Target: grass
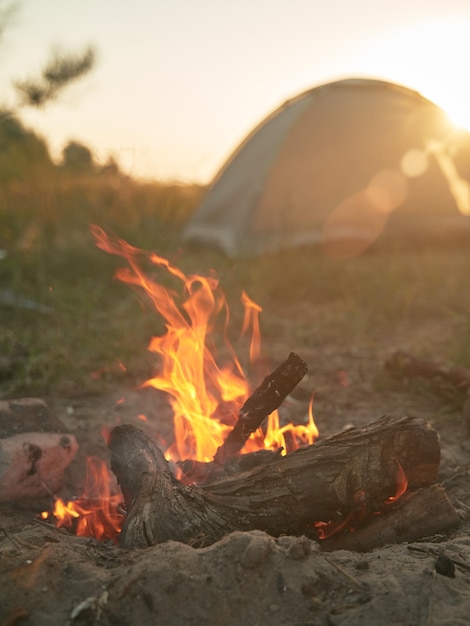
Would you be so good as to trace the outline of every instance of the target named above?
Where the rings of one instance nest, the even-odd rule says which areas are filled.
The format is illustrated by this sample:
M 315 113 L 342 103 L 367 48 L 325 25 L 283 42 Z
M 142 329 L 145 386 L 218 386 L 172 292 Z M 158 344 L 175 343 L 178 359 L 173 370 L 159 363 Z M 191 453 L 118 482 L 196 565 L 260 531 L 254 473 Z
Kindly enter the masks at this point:
M 114 270 L 124 262 L 97 249 L 88 229 L 93 222 L 140 248 L 152 249 L 179 265 L 185 272 L 205 274 L 214 268 L 219 276 L 238 329 L 243 314 L 239 299 L 242 288 L 263 307 L 262 326 L 266 344 L 281 341 L 314 349 L 317 345 L 370 346 L 391 344 L 402 336 L 423 355 L 470 367 L 470 290 L 468 286 L 469 253 L 463 246 L 413 249 L 379 249 L 354 259 L 342 261 L 329 258 L 316 249 L 293 250 L 254 259 L 232 261 L 214 252 L 182 248 L 177 236 L 181 223 L 201 198 L 202 188 L 173 185 L 142 185 L 126 180 L 89 179 L 69 180 L 37 190 L 6 189 L 0 199 L 0 232 L 4 236 L 0 246 L 9 253 L 0 262 L 0 287 L 52 309 L 49 314 L 0 303 L 0 355 L 14 365 L 1 375 L 0 394 L 4 397 L 99 392 L 119 384 L 135 384 L 149 376 L 153 362 L 146 348 L 151 335 L 163 332 L 163 322 L 155 316 L 147 302 L 127 286 L 113 280 Z
M 462 248 L 407 250 L 408 249 L 380 250 L 344 262 L 325 257 L 319 250 L 294 250 L 272 257 L 261 258 L 245 265 L 241 271 L 242 281 L 253 298 L 261 302 L 266 310 L 272 307 L 295 319 L 297 310 L 311 317 L 303 322 L 313 340 L 315 336 L 320 342 L 328 336 L 336 343 L 369 343 L 386 335 L 393 336 L 403 328 L 419 330 L 422 323 L 434 321 L 442 326 L 442 331 L 452 330 L 455 345 L 449 345 L 449 355 L 461 364 L 470 365 L 469 325 L 470 315 L 470 291 L 466 287 L 470 256 L 469 252 Z M 436 345 L 444 337 L 435 337 Z
M 8 252 L 0 262 L 0 292 L 12 293 L 51 309 L 49 314 L 0 303 L 0 357 L 13 362 L 13 372 L 6 371 L 0 381 L 0 392 L 4 397 L 16 394 L 47 394 L 99 390 L 125 376 L 120 363 L 129 364 L 128 379 L 139 378 L 148 367 L 146 346 L 151 334 L 162 330 L 161 321 L 145 312 L 134 292 L 112 279 L 119 260 L 97 249 L 90 233 L 90 223 L 97 223 L 140 246 L 149 247 L 151 243 L 165 253 L 173 249 L 179 225 L 199 199 L 203 189 L 195 186 L 140 184 L 124 179 L 112 180 L 82 177 L 76 180 L 58 180 L 55 187 L 48 181 L 39 189 L 6 188 L 0 199 L 0 247 Z M 17 357 L 27 351 L 27 359 Z

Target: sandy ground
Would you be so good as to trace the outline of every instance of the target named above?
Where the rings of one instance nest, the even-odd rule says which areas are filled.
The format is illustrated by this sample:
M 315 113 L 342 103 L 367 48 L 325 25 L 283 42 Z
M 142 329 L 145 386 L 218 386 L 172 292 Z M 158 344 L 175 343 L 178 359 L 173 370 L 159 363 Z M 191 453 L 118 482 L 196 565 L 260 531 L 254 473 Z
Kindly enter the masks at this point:
M 0 508 L 0 626 L 16 624 L 51 625 L 79 624 L 126 625 L 145 624 L 247 626 L 281 625 L 362 626 L 367 625 L 456 626 L 470 623 L 470 462 L 470 439 L 458 405 L 452 408 L 429 388 L 426 393 L 404 383 L 387 381 L 383 366 L 387 351 L 348 350 L 329 346 L 308 354 L 296 350 L 309 364 L 309 375 L 282 407 L 282 417 L 297 420 L 305 415 L 311 389 L 316 389 L 315 416 L 322 435 L 334 434 L 349 424 L 363 425 L 386 413 L 394 415 L 414 414 L 429 420 L 440 434 L 442 454 L 440 478 L 461 518 L 460 526 L 448 532 L 413 543 L 382 547 L 365 554 L 343 551 L 323 553 L 318 543 L 304 537 L 271 537 L 258 531 L 231 534 L 209 548 L 197 549 L 173 542 L 138 550 L 123 550 L 111 544 L 73 536 L 68 531 L 35 521 L 29 512 Z M 166 438 L 171 431 L 171 413 L 163 396 L 151 391 L 119 390 L 106 396 L 87 396 L 49 400 L 50 408 L 78 438 L 81 451 L 69 470 L 65 490 L 73 491 L 86 454 L 108 455 L 100 433 L 102 424 L 132 423 L 143 426 L 137 416 L 144 413 L 148 418 L 147 432 Z M 273 355 L 274 364 L 285 358 L 287 354 Z

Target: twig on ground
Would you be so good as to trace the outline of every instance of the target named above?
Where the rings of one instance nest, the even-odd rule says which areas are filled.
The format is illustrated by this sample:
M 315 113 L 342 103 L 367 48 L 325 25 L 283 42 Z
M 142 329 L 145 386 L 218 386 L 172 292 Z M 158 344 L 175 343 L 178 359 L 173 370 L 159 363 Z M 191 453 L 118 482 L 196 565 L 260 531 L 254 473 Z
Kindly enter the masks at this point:
M 359 581 L 340 566 L 336 563 L 327 557 L 325 557 L 325 560 L 342 574 L 346 577 L 352 582 L 360 589 L 364 589 L 364 587 L 363 583 Z

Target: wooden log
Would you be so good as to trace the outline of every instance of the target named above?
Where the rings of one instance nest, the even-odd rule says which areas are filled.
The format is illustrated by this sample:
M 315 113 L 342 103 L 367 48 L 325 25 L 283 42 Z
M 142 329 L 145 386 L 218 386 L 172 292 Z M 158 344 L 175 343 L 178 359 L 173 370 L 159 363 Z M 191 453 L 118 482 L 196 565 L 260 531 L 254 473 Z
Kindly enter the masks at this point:
M 143 432 L 130 425 L 117 426 L 110 435 L 111 466 L 122 488 L 128 511 L 128 515 L 119 540 L 124 547 L 138 547 L 164 542 L 171 539 L 198 546 L 208 545 L 234 530 L 262 530 L 274 536 L 283 534 L 300 535 L 315 522 L 341 519 L 359 506 L 370 511 L 379 510 L 385 500 L 396 493 L 399 467 L 406 473 L 410 490 L 430 485 L 436 481 L 440 457 L 439 441 L 436 432 L 421 419 L 412 417 L 392 418 L 385 416 L 368 426 L 349 430 L 282 457 L 268 464 L 201 486 L 184 486 L 174 478 L 161 451 Z
M 434 484 L 429 487 L 406 493 L 392 505 L 385 506 L 383 512 L 368 519 L 364 525 L 352 532 L 344 532 L 321 541 L 322 550 L 329 551 L 344 549 L 359 552 L 367 552 L 377 547 L 392 544 L 415 541 L 424 537 L 433 535 L 457 526 L 459 522 L 459 518 L 444 489 L 440 484 Z
M 259 428 L 268 415 L 278 408 L 286 397 L 302 379 L 308 370 L 304 361 L 295 353 L 291 352 L 288 357 L 276 370 L 266 377 L 262 383 L 248 399 L 240 409 L 237 423 L 217 451 L 214 460 L 218 465 L 224 465 L 228 459 L 238 455 L 250 435 Z
M 62 487 L 64 471 L 72 461 L 78 449 L 76 438 L 67 432 L 61 422 L 51 414 L 44 400 L 33 398 L 26 398 L 0 402 L 0 502 L 11 501 L 20 501 L 24 504 L 47 497 L 56 492 Z
M 218 462 L 214 461 L 206 463 L 189 459 L 182 461 L 178 461 L 175 465 L 181 470 L 182 474 L 179 478 L 184 484 L 201 484 L 220 480 L 228 476 L 249 470 L 259 465 L 268 464 L 279 458 L 283 451 L 281 447 L 275 450 L 260 450 L 232 457 L 228 457 L 223 465 Z
M 396 377 L 402 378 L 421 378 L 430 382 L 437 388 L 449 387 L 461 392 L 465 392 L 470 389 L 470 370 L 466 368 L 453 366 L 448 366 L 425 359 L 419 358 L 402 351 L 398 351 L 387 360 L 384 368 Z

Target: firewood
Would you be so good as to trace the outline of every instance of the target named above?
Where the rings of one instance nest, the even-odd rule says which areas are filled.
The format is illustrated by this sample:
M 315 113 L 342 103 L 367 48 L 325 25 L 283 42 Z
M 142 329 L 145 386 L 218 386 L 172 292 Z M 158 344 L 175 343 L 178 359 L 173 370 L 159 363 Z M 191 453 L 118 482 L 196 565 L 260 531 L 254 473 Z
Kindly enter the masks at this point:
M 296 354 L 291 352 L 288 357 L 276 370 L 266 377 L 262 383 L 241 407 L 237 423 L 217 451 L 214 460 L 219 465 L 225 464 L 226 460 L 237 455 L 243 447 L 249 436 L 259 428 L 263 422 L 272 412 L 278 408 L 286 397 L 304 377 L 308 369 L 304 361 Z
M 470 389 L 470 370 L 466 368 L 453 366 L 448 366 L 425 359 L 419 358 L 402 351 L 398 351 L 387 360 L 385 364 L 385 369 L 398 378 L 422 378 L 432 383 L 435 387 L 440 388 L 447 387 L 458 391 L 465 392 Z
M 367 552 L 377 547 L 404 542 L 410 542 L 445 531 L 458 525 L 459 518 L 444 489 L 440 484 L 434 484 L 429 487 L 406 493 L 392 505 L 386 506 L 381 514 L 372 517 L 365 524 L 351 532 L 345 531 L 322 541 L 321 546 L 323 550 L 328 551 L 343 549 L 359 552 Z
M 268 464 L 279 458 L 283 451 L 282 449 L 270 450 L 261 449 L 257 451 L 226 458 L 225 462 L 223 465 L 216 461 L 208 462 L 204 462 L 188 459 L 181 461 L 177 461 L 175 465 L 181 470 L 182 474 L 179 479 L 185 484 L 202 484 L 208 482 L 213 482 L 234 474 L 246 471 L 259 465 Z
M 64 471 L 72 461 L 78 449 L 78 445 L 74 436 L 68 433 L 60 421 L 51 414 L 44 400 L 33 398 L 25 398 L 0 402 L 0 502 L 11 501 L 21 501 L 24 505 L 56 493 L 62 487 Z
M 117 426 L 110 435 L 111 466 L 121 486 L 128 510 L 128 515 L 119 539 L 123 547 L 140 547 L 172 540 L 199 546 L 209 545 L 234 530 L 262 530 L 274 536 L 283 534 L 302 535 L 317 521 L 342 519 L 359 506 L 370 511 L 379 510 L 384 502 L 396 493 L 398 472 L 405 471 L 410 490 L 431 485 L 436 481 L 440 457 L 439 441 L 436 432 L 421 419 L 412 417 L 393 418 L 386 416 L 367 426 L 346 431 L 277 459 L 272 462 L 208 484 L 197 486 L 185 486 L 175 479 L 161 451 L 142 431 L 130 425 Z

